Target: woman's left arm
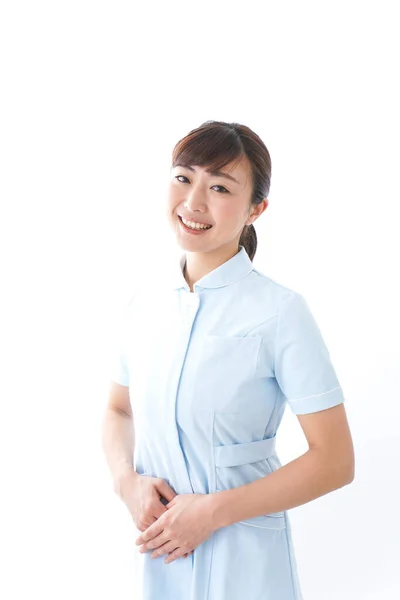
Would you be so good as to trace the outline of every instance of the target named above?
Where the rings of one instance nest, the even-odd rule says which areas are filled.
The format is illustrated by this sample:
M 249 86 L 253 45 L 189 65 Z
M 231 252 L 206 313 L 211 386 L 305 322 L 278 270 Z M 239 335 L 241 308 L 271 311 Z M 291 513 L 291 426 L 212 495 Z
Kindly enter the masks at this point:
M 212 494 L 211 508 L 216 529 L 256 516 L 287 510 L 306 503 L 352 482 L 354 478 L 355 470 L 354 448 L 345 410 L 344 402 L 331 408 L 307 414 L 296 414 L 307 440 L 309 449 L 302 455 L 268 475 L 254 482 L 229 490 L 219 491 Z

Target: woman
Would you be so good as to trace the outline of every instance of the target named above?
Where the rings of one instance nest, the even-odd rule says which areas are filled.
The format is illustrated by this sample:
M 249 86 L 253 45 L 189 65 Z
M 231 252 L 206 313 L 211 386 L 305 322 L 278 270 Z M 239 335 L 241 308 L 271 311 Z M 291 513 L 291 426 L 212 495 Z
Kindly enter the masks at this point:
M 354 475 L 354 452 L 344 407 L 344 396 L 319 329 L 303 297 L 255 269 L 252 262 L 258 245 L 253 224 L 267 208 L 271 169 L 270 154 L 261 139 L 249 128 L 241 124 L 209 121 L 192 131 L 174 147 L 167 211 L 168 220 L 184 253 L 174 271 L 155 275 L 135 293 L 126 312 L 112 384 L 104 434 L 106 456 L 112 472 L 116 491 L 126 504 L 141 534 L 136 541 L 142 561 L 144 599 L 149 600 L 298 600 L 302 599 L 287 511 L 352 482 Z M 276 435 L 287 403 L 297 416 L 310 448 L 306 453 L 282 467 L 275 449 Z

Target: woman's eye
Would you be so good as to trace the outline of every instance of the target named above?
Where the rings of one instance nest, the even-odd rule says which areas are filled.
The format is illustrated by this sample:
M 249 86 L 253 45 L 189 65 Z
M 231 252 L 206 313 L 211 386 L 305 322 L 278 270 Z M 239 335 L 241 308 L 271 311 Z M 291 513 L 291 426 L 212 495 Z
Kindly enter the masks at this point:
M 212 187 L 220 188 L 224 191 L 218 193 L 229 193 L 229 191 L 225 188 L 223 186 L 217 185 Z M 175 176 L 175 180 L 176 178 L 179 182 L 181 177 L 182 178 L 187 180 L 187 177 L 182 175 L 177 175 L 179 176 Z M 186 182 L 181 182 L 184 183 Z
M 223 189 L 221 190 L 225 190 L 221 193 L 229 193 L 229 191 L 225 188 L 223 186 L 217 185 L 212 187 L 217 187 Z

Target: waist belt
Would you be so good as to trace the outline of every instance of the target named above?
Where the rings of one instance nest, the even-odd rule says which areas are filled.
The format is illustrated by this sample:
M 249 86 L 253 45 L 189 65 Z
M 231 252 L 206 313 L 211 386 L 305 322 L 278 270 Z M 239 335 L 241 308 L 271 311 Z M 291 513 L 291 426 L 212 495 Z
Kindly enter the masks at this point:
M 215 466 L 220 467 L 238 466 L 262 460 L 267 458 L 275 454 L 275 450 L 276 434 L 272 437 L 268 438 L 259 441 L 219 446 L 214 447 Z

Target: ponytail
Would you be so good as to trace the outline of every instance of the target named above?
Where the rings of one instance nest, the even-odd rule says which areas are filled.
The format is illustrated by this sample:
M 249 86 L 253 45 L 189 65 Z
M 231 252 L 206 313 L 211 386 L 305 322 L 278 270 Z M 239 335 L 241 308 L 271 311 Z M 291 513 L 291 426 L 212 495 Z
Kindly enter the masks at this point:
M 239 240 L 239 245 L 243 245 L 251 261 L 253 261 L 254 256 L 256 252 L 257 246 L 257 238 L 255 229 L 253 224 L 245 225 Z

